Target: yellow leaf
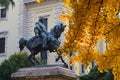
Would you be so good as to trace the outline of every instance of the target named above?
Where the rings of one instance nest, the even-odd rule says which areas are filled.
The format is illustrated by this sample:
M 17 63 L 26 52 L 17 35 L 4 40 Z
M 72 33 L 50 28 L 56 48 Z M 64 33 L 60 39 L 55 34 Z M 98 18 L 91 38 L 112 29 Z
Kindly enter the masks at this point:
M 42 0 L 36 0 L 37 3 L 41 3 Z

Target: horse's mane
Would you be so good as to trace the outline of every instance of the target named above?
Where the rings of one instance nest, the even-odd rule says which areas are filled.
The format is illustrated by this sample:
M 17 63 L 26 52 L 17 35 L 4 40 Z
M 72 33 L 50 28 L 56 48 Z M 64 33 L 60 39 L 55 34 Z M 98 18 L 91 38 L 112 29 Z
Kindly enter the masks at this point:
M 22 37 L 21 39 L 20 37 L 19 44 L 20 51 L 22 51 L 26 42 L 26 39 Z
M 60 24 L 56 24 L 50 31 L 50 35 L 51 34 L 55 37 L 57 38 L 57 36 L 55 35 L 60 34 L 61 34 L 61 32 L 63 32 L 65 27 L 66 26 L 62 24 L 64 23 L 58 23 Z M 59 30 L 60 32 L 59 34 Z
M 26 40 L 26 39 L 22 37 L 19 41 L 19 44 L 24 44 Z

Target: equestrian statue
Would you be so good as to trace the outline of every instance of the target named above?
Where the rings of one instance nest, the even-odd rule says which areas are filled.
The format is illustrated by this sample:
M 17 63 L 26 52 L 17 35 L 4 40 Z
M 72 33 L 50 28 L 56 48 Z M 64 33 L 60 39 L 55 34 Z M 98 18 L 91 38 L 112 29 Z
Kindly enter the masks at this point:
M 47 32 L 46 29 L 45 25 L 43 23 L 44 18 L 40 16 L 38 22 L 35 23 L 34 32 L 35 32 L 35 36 L 34 36 L 28 40 L 22 37 L 19 41 L 19 47 L 21 52 L 24 48 L 25 47 L 29 48 L 28 49 L 31 53 L 28 57 L 29 60 L 33 65 L 40 64 L 42 65 L 42 63 L 36 59 L 35 55 L 37 55 L 40 51 L 42 55 L 43 53 L 44 55 L 44 52 L 48 51 L 53 52 L 57 52 L 57 49 L 60 45 L 60 41 L 58 39 L 64 30 L 66 26 L 67 25 L 65 25 L 62 23 L 60 23 L 54 26 L 50 31 L 51 32 Z M 67 67 L 68 67 L 67 63 L 63 60 L 62 55 L 58 55 L 58 59 L 57 57 L 56 60 L 57 62 L 60 58 L 62 62 L 63 64 L 64 62 L 64 66 Z

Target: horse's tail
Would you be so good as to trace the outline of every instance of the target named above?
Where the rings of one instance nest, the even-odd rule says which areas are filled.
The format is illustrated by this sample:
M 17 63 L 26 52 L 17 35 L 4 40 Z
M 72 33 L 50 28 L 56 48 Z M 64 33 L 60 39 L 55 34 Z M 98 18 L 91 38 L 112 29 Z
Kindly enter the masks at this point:
M 21 39 L 20 37 L 19 44 L 20 52 L 24 49 L 26 41 L 23 37 Z

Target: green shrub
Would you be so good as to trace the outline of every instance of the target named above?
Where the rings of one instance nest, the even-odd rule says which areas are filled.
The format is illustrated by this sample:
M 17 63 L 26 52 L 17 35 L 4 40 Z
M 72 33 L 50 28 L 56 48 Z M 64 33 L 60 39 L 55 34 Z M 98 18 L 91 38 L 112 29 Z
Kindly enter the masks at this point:
M 87 75 L 81 76 L 80 75 L 79 80 L 115 80 L 113 79 L 114 77 L 112 73 L 112 70 L 111 69 L 107 72 L 100 73 L 97 66 L 93 67 Z
M 22 53 L 24 52 L 20 53 L 15 53 L 15 54 L 10 56 L 8 59 L 3 61 L 0 66 L 0 80 L 11 80 L 11 74 L 15 72 L 19 69 L 25 67 L 34 66 L 28 61 L 27 57 L 28 57 L 27 53 Z

